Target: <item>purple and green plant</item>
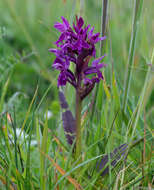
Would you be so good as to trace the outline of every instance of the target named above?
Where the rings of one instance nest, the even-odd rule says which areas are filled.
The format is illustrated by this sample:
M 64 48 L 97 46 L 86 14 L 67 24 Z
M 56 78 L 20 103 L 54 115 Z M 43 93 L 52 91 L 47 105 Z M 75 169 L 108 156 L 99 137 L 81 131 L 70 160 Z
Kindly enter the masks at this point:
M 94 33 L 94 28 L 89 25 L 86 26 L 82 17 L 76 17 L 76 21 L 72 27 L 66 19 L 62 15 L 62 23 L 56 22 L 54 26 L 60 33 L 60 37 L 54 44 L 58 47 L 55 49 L 50 49 L 49 51 L 55 54 L 56 57 L 53 63 L 52 67 L 60 72 L 58 79 L 58 87 L 65 86 L 68 82 L 75 88 L 76 94 L 76 113 L 74 118 L 71 112 L 67 110 L 63 113 L 63 123 L 64 129 L 68 143 L 72 145 L 75 138 L 76 138 L 75 148 L 76 152 L 76 159 L 80 156 L 82 151 L 81 148 L 81 118 L 82 102 L 85 97 L 94 89 L 95 84 L 100 82 L 103 78 L 101 69 L 107 65 L 101 61 L 105 55 L 104 55 L 96 59 L 96 44 L 106 38 L 106 36 L 100 37 L 100 33 Z M 59 93 L 61 107 L 67 109 L 68 107 L 64 96 L 62 92 Z M 70 67 L 72 62 L 75 66 L 73 72 Z

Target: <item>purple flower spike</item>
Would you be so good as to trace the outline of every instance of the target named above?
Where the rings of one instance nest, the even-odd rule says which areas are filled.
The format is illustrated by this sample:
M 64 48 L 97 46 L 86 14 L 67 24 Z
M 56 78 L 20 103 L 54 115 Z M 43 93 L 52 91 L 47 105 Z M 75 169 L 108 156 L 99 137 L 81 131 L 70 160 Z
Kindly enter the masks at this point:
M 102 72 L 101 69 L 107 65 L 99 62 L 105 57 L 103 56 L 94 60 L 91 65 L 89 64 L 92 57 L 96 57 L 96 49 L 95 45 L 100 41 L 105 39 L 105 37 L 100 37 L 100 33 L 94 33 L 94 28 L 89 25 L 85 26 L 84 21 L 82 17 L 76 17 L 76 21 L 73 25 L 73 27 L 71 27 L 68 21 L 63 17 L 61 17 L 62 23 L 57 22 L 54 26 L 57 30 L 61 33 L 59 39 L 55 43 L 58 49 L 49 49 L 49 51 L 55 54 L 56 58 L 52 66 L 56 69 L 60 71 L 58 79 L 58 86 L 66 86 L 67 82 L 74 86 L 76 89 L 80 89 L 81 97 L 82 99 L 88 95 L 95 85 L 97 83 L 101 80 L 103 80 Z M 70 70 L 70 62 L 75 63 L 75 70 L 74 72 Z

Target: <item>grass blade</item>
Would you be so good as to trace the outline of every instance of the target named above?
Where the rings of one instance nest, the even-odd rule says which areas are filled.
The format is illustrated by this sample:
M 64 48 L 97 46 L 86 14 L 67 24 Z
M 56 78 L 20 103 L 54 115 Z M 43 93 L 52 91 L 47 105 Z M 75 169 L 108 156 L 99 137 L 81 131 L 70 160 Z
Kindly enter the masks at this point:
M 107 16 L 108 12 L 107 13 L 108 9 L 108 0 L 102 0 L 102 14 L 101 29 L 101 36 L 104 36 L 106 33 L 107 20 Z M 98 83 L 95 88 L 94 97 L 92 109 L 91 120 L 92 121 L 95 110 L 96 105 L 96 101 L 98 93 L 99 87 L 99 83 Z M 103 54 L 105 49 L 104 40 L 100 42 L 100 56 Z
M 43 152 L 40 152 L 44 155 L 43 156 L 47 157 L 48 160 L 52 162 L 52 163 L 55 167 L 63 176 L 67 174 L 66 173 L 54 160 Z M 74 185 L 74 186 L 77 190 L 81 190 L 83 188 L 79 185 L 81 184 L 78 184 L 76 180 L 71 177 L 67 175 L 66 177 L 70 183 Z
M 0 114 L 3 110 L 3 107 L 5 95 L 6 95 L 9 84 L 11 76 L 10 74 L 10 77 L 9 77 L 4 85 L 2 92 L 2 94 L 0 100 Z
M 42 190 L 45 190 L 46 188 L 46 184 L 45 169 L 45 158 L 41 153 L 40 155 L 40 165 L 41 163 L 40 170 L 40 181 L 41 185 L 40 185 Z M 41 146 L 41 152 L 45 152 L 46 154 L 47 150 L 47 146 L 48 134 L 48 120 L 46 115 L 46 120 L 44 125 L 43 134 Z
M 128 98 L 130 85 L 132 72 L 132 68 L 134 60 L 134 57 L 136 45 L 136 41 L 138 28 L 141 15 L 143 3 L 143 0 L 135 0 L 134 11 L 133 22 L 131 38 L 130 44 L 129 55 L 127 67 L 125 83 L 124 88 L 123 106 L 123 108 L 124 112 L 126 109 Z

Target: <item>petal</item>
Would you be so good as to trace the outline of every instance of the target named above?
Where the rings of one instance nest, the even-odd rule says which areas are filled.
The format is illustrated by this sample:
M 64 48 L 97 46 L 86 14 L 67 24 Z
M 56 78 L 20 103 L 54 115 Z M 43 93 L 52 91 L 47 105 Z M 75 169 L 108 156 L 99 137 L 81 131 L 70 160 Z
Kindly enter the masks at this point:
M 65 32 L 65 26 L 63 24 L 56 22 L 54 25 L 55 28 L 60 32 Z
M 96 57 L 96 50 L 94 45 L 92 52 L 92 56 L 95 57 Z
M 56 58 L 52 66 L 54 68 L 61 71 L 62 69 L 63 71 L 64 65 L 65 64 L 61 59 L 57 58 Z
M 61 18 L 65 26 L 65 29 L 68 29 L 70 27 L 69 23 L 66 18 L 65 19 L 62 15 Z
M 103 76 L 101 71 L 99 69 L 97 72 L 97 75 L 99 79 L 103 79 Z
M 56 54 L 55 55 L 55 56 L 59 56 L 61 54 L 61 50 L 57 49 L 55 49 L 51 48 L 50 50 L 49 48 L 49 52 Z
M 90 27 L 90 25 L 89 25 L 83 29 L 82 39 L 83 38 L 85 41 L 87 38 L 87 33 Z
M 61 33 L 66 31 L 69 27 L 69 22 L 62 16 L 61 18 L 63 22 L 63 23 L 56 22 L 54 25 L 55 28 L 60 32 L 61 32 Z
M 84 74 L 87 75 L 97 73 L 97 71 L 96 67 L 88 67 L 85 71 L 84 69 Z
M 107 66 L 107 64 L 103 63 L 99 64 L 98 63 L 97 68 L 100 69 Z
M 104 37 L 98 37 L 95 41 L 96 44 L 98 42 L 106 39 L 105 35 Z
M 92 79 L 92 80 L 97 83 L 101 82 L 100 81 L 99 78 L 95 77 Z
M 90 23 L 86 28 L 85 26 L 84 32 L 86 32 L 87 34 L 87 32 L 91 26 Z
M 82 47 L 88 49 L 90 48 L 90 46 L 85 40 L 82 40 L 81 44 L 82 42 Z
M 56 63 L 51 66 L 56 69 L 61 71 L 63 68 L 61 64 L 60 63 Z
M 93 83 L 92 79 L 86 78 L 84 78 L 84 83 L 85 85 L 92 84 Z
M 73 72 L 68 69 L 66 72 L 67 76 L 73 81 L 75 81 L 75 77 L 73 73 L 71 73 Z
M 73 27 L 76 33 L 78 33 L 78 28 L 76 27 L 74 23 L 73 22 Z
M 54 68 L 61 71 L 66 71 L 69 67 L 70 63 L 68 59 L 67 58 L 67 57 L 62 58 L 60 57 L 56 57 L 56 58 L 52 66 Z
M 96 43 L 99 41 L 98 38 L 100 34 L 101 33 L 97 33 L 93 35 L 92 35 L 90 39 L 90 42 L 95 44 Z
M 96 66 L 106 55 L 105 53 L 104 55 L 96 59 L 92 62 L 92 66 Z
M 79 29 L 82 28 L 83 24 L 84 26 L 84 21 L 82 17 L 80 17 L 77 23 L 77 26 Z
M 92 36 L 94 29 L 94 27 L 92 27 L 88 34 L 88 38 L 89 40 Z
M 55 43 L 58 47 L 59 45 L 58 44 L 64 40 L 66 36 L 65 33 L 62 33 L 59 38 Z
M 106 36 L 101 37 L 99 38 L 101 41 L 106 39 Z
M 50 47 L 49 52 L 56 53 L 57 53 L 58 50 L 53 48 L 51 48 Z
M 62 86 L 66 85 L 67 81 L 67 80 L 66 76 L 64 72 L 62 72 L 59 74 L 58 81 L 58 87 L 61 86 Z

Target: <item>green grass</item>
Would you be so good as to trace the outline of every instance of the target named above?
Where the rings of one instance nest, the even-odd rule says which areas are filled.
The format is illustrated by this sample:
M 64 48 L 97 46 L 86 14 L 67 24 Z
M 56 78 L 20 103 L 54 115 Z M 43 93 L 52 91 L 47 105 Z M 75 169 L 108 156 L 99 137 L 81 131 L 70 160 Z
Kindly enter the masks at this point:
M 53 27 L 54 22 L 59 21 L 62 15 L 66 17 L 72 23 L 75 15 L 80 13 L 88 23 L 95 26 L 95 32 L 101 31 L 102 26 L 101 22 L 102 16 L 102 1 L 84 0 L 65 0 L 53 1 L 43 0 L 0 0 L 0 7 L 0 121 L 0 189 L 13 190 L 17 189 L 22 190 L 39 190 L 64 189 L 71 190 L 75 189 L 94 190 L 102 190 L 152 189 L 154 166 L 152 157 L 153 131 L 154 122 L 153 118 L 154 112 L 154 90 L 153 86 L 154 78 L 153 72 L 154 40 L 152 24 L 154 16 L 152 8 L 153 2 L 152 0 L 142 2 L 142 0 L 136 0 L 136 10 L 135 7 L 135 1 L 108 1 L 108 11 L 107 38 L 105 47 L 100 51 L 99 44 L 97 48 L 97 58 L 104 51 L 107 55 L 104 62 L 108 65 L 104 72 L 105 80 L 99 84 L 93 112 L 90 104 L 93 100 L 94 94 L 89 95 L 83 102 L 82 117 L 82 160 L 79 165 L 72 155 L 72 147 L 68 146 L 63 129 L 61 117 L 61 111 L 58 98 L 57 79 L 57 72 L 52 70 L 51 66 L 54 59 L 54 56 L 48 52 L 48 48 L 54 47 L 53 42 L 57 40 L 58 34 Z M 111 165 L 111 157 L 107 165 L 109 166 L 109 174 L 101 177 L 101 172 L 97 172 L 96 165 L 106 153 L 110 156 L 110 152 L 124 143 L 128 143 L 128 147 L 127 151 L 128 155 L 126 160 L 121 159 L 113 169 Z M 64 90 L 66 98 L 73 113 L 75 112 L 75 92 L 69 84 Z M 52 116 L 48 118 L 48 111 L 52 112 Z M 20 134 L 16 133 L 19 128 L 21 129 Z

